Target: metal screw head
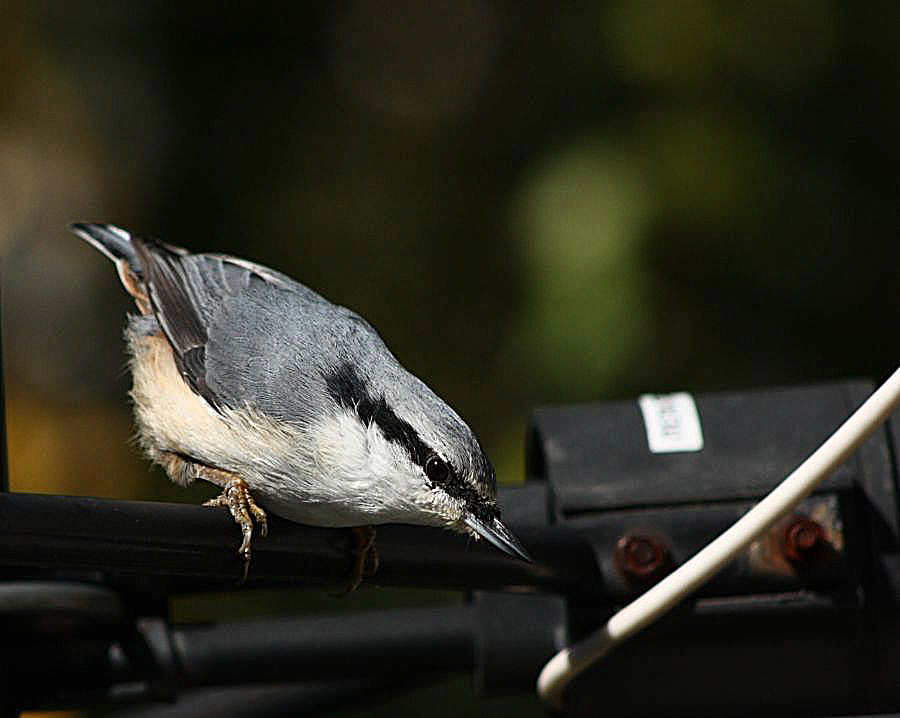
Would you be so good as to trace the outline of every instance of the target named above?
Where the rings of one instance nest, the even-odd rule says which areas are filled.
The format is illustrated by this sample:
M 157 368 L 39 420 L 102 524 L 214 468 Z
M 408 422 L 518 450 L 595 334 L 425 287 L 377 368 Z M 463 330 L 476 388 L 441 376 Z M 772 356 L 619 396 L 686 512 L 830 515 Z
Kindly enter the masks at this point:
M 644 581 L 658 577 L 668 563 L 669 557 L 669 552 L 661 540 L 654 536 L 637 533 L 628 533 L 618 539 L 615 549 L 615 559 L 617 565 L 627 579 L 638 581 Z
M 805 517 L 796 517 L 789 522 L 784 531 L 782 543 L 785 556 L 793 562 L 805 561 L 812 557 L 825 543 L 826 539 L 824 530 L 818 522 Z

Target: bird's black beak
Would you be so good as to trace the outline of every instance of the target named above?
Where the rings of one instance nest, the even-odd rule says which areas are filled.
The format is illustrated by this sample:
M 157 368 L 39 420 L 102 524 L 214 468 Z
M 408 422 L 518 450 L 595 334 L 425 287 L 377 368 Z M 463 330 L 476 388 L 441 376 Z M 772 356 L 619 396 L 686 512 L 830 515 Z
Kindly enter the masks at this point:
M 467 514 L 464 518 L 465 524 L 479 535 L 495 546 L 511 556 L 530 562 L 532 559 L 520 542 L 498 518 L 493 518 L 488 521 L 482 520 L 471 514 Z

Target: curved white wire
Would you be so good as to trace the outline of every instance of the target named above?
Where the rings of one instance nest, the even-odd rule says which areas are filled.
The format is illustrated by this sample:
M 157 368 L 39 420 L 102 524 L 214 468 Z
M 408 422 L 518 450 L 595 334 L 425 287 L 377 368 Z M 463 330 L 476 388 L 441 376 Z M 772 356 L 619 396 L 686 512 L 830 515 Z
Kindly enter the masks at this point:
M 900 402 L 900 367 L 819 448 L 762 500 L 724 532 L 671 574 L 612 616 L 603 627 L 583 640 L 560 651 L 542 669 L 537 682 L 538 693 L 544 701 L 560 709 L 565 688 L 572 679 L 619 644 L 664 614 L 714 575 L 777 521 L 786 515 L 820 482 L 857 448 L 888 416 Z

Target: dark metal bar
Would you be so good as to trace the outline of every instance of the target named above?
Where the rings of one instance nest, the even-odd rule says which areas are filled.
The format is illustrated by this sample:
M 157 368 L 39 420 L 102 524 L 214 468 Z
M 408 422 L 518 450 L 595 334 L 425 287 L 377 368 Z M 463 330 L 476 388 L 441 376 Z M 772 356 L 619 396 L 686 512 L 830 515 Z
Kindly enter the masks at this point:
M 127 618 L 115 604 L 97 610 L 90 601 L 109 604 L 116 594 L 97 586 L 67 582 L 13 582 L 6 584 L 1 610 L 4 644 L 17 659 L 7 667 L 16 706 L 31 709 L 59 709 L 101 704 L 172 700 L 185 690 L 213 686 L 274 685 L 297 688 L 328 684 L 339 694 L 341 688 L 408 681 L 447 672 L 472 670 L 476 663 L 476 639 L 479 619 L 472 604 L 300 617 L 280 617 L 171 627 L 162 617 Z
M 472 605 L 449 606 L 297 618 L 269 617 L 262 619 L 175 627 L 171 634 L 179 685 L 186 687 L 323 679 L 384 677 L 472 669 L 475 655 Z
M 104 714 L 122 718 L 206 718 L 211 715 L 220 718 L 291 718 L 325 714 L 363 700 L 372 690 L 385 688 L 384 684 L 371 680 L 361 679 L 312 683 L 221 687 L 192 691 L 180 696 L 175 704 L 154 703 L 131 707 Z
M 190 505 L 14 493 L 0 494 L 0 566 L 21 569 L 39 569 L 69 572 L 100 571 L 107 575 L 141 577 L 163 583 L 167 592 L 234 586 L 243 570 L 236 553 L 240 536 L 227 511 Z M 482 541 L 476 542 L 458 534 L 434 528 L 390 525 L 378 528 L 377 545 L 381 561 L 376 582 L 385 585 L 409 585 L 449 589 L 526 587 L 553 592 L 598 592 L 597 568 L 591 547 L 577 533 L 561 528 L 517 526 L 513 528 L 536 560 L 531 564 L 509 557 Z M 255 537 L 248 586 L 307 584 L 345 587 L 350 570 L 353 541 L 348 530 L 308 527 L 271 517 L 268 538 Z

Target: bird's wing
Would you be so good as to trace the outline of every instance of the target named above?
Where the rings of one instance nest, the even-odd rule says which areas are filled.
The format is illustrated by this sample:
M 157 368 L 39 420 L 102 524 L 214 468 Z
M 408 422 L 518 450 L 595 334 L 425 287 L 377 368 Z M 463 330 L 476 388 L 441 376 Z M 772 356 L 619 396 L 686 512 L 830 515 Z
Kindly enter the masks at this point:
M 193 390 L 215 407 L 221 407 L 221 399 L 212 391 L 207 382 L 205 353 L 208 338 L 206 317 L 203 308 L 203 293 L 186 269 L 184 258 L 188 256 L 156 242 L 133 237 L 133 244 L 138 254 L 144 281 L 155 317 L 172 347 L 177 365 L 183 377 Z
M 315 416 L 325 395 L 323 374 L 337 357 L 358 357 L 362 353 L 382 350 L 384 344 L 370 326 L 350 310 L 330 303 L 307 287 L 274 270 L 228 255 L 204 254 L 196 255 L 149 240 L 133 238 L 153 311 L 174 352 L 176 363 L 187 384 L 215 408 L 249 406 L 282 420 L 304 422 Z

